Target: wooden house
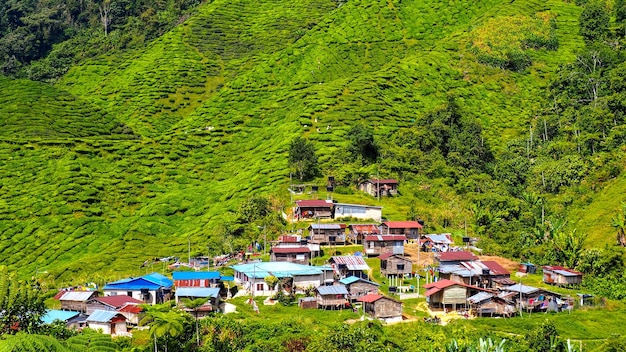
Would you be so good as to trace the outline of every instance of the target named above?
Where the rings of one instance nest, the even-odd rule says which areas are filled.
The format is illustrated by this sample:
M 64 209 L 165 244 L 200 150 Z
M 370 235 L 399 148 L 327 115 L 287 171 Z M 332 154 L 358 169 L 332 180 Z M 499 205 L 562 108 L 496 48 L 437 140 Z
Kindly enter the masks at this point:
M 369 256 L 377 256 L 388 253 L 395 254 L 404 255 L 404 244 L 407 239 L 404 235 L 366 235 L 363 240 L 364 252 Z
M 353 256 L 348 255 L 344 256 L 334 256 L 329 259 L 329 261 L 333 270 L 338 277 L 342 278 L 350 276 L 354 276 L 362 278 L 368 278 L 368 272 L 370 268 L 365 261 L 362 256 Z
M 342 309 L 346 307 L 348 303 L 347 298 L 349 294 L 345 286 L 343 285 L 332 285 L 330 286 L 321 286 L 316 288 L 316 295 L 318 308 L 329 309 Z
M 353 276 L 350 276 L 343 279 L 339 280 L 339 283 L 343 284 L 346 288 L 349 293 L 349 298 L 352 302 L 358 298 L 370 293 L 377 293 L 379 288 L 379 284 L 365 279 Z
M 559 294 L 543 289 L 525 285 L 519 283 L 517 284 L 502 288 L 502 290 L 498 297 L 514 301 L 517 307 L 521 307 L 528 311 L 544 311 L 548 309 L 550 303 L 562 297 Z
M 277 262 L 288 262 L 300 264 L 305 265 L 309 265 L 311 258 L 311 251 L 308 246 L 300 246 L 296 247 L 274 247 L 270 249 L 270 261 Z
M 337 219 L 346 218 L 357 219 L 365 221 L 373 221 L 380 222 L 382 218 L 382 207 L 378 206 L 356 204 L 338 203 L 334 203 L 333 218 Z
M 345 224 L 326 224 L 312 223 L 308 228 L 310 240 L 311 243 L 326 244 L 332 245 L 335 244 L 345 244 L 346 240 L 346 228 Z
M 377 294 L 369 294 L 357 299 L 363 303 L 363 312 L 376 319 L 384 320 L 386 322 L 402 321 L 402 303 L 391 298 Z
M 113 296 L 97 297 L 87 302 L 87 309 L 86 313 L 89 315 L 98 310 L 113 311 L 117 311 L 123 307 L 127 305 L 137 305 L 145 303 L 142 301 L 126 295 L 116 295 L 118 296 Z
M 86 319 L 88 327 L 94 330 L 100 330 L 103 334 L 114 335 L 122 335 L 127 333 L 126 318 L 120 313 L 116 311 L 109 311 L 97 310 L 90 314 Z
M 84 313 L 87 312 L 87 302 L 92 299 L 99 296 L 97 291 L 60 291 L 55 297 L 60 301 L 62 310 L 66 310 L 80 312 Z
M 421 235 L 423 229 L 423 225 L 416 221 L 388 221 L 382 223 L 381 228 L 381 234 L 386 235 L 403 235 L 410 239 L 419 239 Z
M 359 190 L 367 193 L 374 197 L 383 196 L 393 196 L 398 194 L 398 181 L 394 179 L 370 179 L 363 182 L 359 185 Z
M 294 213 L 296 220 L 309 219 L 330 219 L 333 214 L 334 203 L 332 201 L 322 200 L 297 200 L 296 203 L 296 207 Z
M 512 301 L 498 297 L 495 293 L 491 292 L 482 291 L 468 298 L 467 300 L 471 309 L 475 315 L 482 317 L 487 315 L 493 317 L 493 316 L 510 317 L 518 311 L 515 305 Z
M 428 290 L 424 293 L 431 308 L 450 309 L 456 310 L 458 308 L 467 308 L 468 306 L 467 298 L 472 296 L 481 291 L 492 292 L 482 288 L 444 279 L 422 286 Z
M 172 280 L 158 273 L 152 273 L 141 277 L 125 279 L 109 283 L 103 287 L 104 296 L 127 295 L 149 304 L 158 304 L 169 301 L 173 284 Z
M 583 274 L 580 272 L 560 266 L 543 266 L 543 282 L 555 285 L 563 286 L 580 285 L 582 282 Z
M 362 244 L 365 236 L 372 235 L 380 235 L 380 229 L 378 225 L 372 224 L 350 224 L 348 227 L 350 241 L 354 244 Z
M 221 275 L 218 271 L 176 271 L 172 273 L 174 284 L 176 288 L 187 287 L 216 287 L 220 284 Z
M 401 276 L 409 274 L 412 274 L 413 270 L 412 261 L 406 257 L 402 255 L 390 253 L 386 253 L 378 257 L 381 262 L 380 267 L 381 275 L 386 276 Z

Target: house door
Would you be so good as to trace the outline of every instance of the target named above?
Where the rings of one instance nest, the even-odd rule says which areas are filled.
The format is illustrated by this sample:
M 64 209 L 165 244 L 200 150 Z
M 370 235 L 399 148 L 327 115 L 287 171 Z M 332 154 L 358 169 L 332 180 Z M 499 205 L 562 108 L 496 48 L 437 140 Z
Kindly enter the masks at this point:
M 112 323 L 111 326 L 111 335 L 115 335 L 116 333 L 116 325 L 118 324 Z

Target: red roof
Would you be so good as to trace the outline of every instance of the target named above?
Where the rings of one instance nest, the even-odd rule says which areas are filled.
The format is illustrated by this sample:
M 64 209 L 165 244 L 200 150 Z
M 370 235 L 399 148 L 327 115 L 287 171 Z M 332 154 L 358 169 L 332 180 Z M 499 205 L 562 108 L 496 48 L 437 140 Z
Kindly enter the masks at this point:
M 280 235 L 279 241 L 283 243 L 298 243 L 299 241 L 299 237 L 295 235 L 282 235 L 281 237 Z
M 132 297 L 125 295 L 119 295 L 115 296 L 108 296 L 95 298 L 95 300 L 105 304 L 116 308 L 121 307 L 127 304 L 142 304 L 145 303 Z
M 309 253 L 310 249 L 308 247 L 304 246 L 302 247 L 275 247 L 270 250 L 274 253 Z
M 453 281 L 447 279 L 443 279 L 429 284 L 423 285 L 424 288 L 429 289 L 425 292 L 425 296 L 429 296 L 445 288 L 457 285 L 478 290 L 483 291 L 491 292 L 492 291 L 475 286 L 468 285 L 466 284 Z
M 312 208 L 319 207 L 326 207 L 330 208 L 334 205 L 333 204 L 332 202 L 328 202 L 325 200 L 300 200 L 296 201 L 297 206 L 301 208 L 306 207 L 314 207 Z
M 384 222 L 383 224 L 390 228 L 398 228 L 402 229 L 413 228 L 422 228 L 422 225 L 420 224 L 416 221 L 391 221 L 389 222 Z
M 398 184 L 398 181 L 394 179 L 370 179 L 369 182 L 375 184 L 379 184 L 377 183 L 384 184 Z
M 141 312 L 142 310 L 143 309 L 139 306 L 135 304 L 125 304 L 125 305 L 117 311 L 121 312 L 125 312 L 137 314 Z
M 407 240 L 406 236 L 402 235 L 367 235 L 369 236 L 365 236 L 365 240 L 368 241 L 403 241 Z
M 444 252 L 440 253 L 438 259 L 440 262 L 445 261 L 471 261 L 478 260 L 478 256 L 477 258 L 473 253 L 465 251 L 461 251 L 457 252 Z
M 358 298 L 357 301 L 363 302 L 366 303 L 370 303 L 374 302 L 383 297 L 382 295 L 369 293 L 369 294 L 366 295 Z
M 359 233 L 374 234 L 378 234 L 380 233 L 380 229 L 377 225 L 371 224 L 351 224 L 350 227 L 353 231 Z
M 494 261 L 482 261 L 483 264 L 488 268 L 489 268 L 493 275 L 510 275 L 510 272 L 503 267 L 501 265 Z

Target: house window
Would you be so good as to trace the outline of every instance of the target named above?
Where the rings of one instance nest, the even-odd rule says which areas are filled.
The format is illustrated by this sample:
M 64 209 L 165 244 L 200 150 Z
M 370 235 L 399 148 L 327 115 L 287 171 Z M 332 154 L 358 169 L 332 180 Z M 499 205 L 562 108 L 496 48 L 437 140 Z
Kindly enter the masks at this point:
M 397 264 L 397 270 L 404 270 L 405 266 L 404 264 Z
M 386 269 L 387 267 L 387 261 L 382 261 L 381 263 L 381 267 L 382 269 Z
M 375 244 L 373 241 L 370 241 L 369 244 L 369 248 L 374 248 Z
M 296 256 L 296 260 L 300 260 L 299 261 L 305 260 L 305 255 L 303 254 L 297 254 Z
M 127 291 L 126 295 L 132 297 L 133 296 L 132 291 Z
M 264 284 L 262 283 L 257 283 L 256 286 L 256 290 L 259 291 L 264 291 Z

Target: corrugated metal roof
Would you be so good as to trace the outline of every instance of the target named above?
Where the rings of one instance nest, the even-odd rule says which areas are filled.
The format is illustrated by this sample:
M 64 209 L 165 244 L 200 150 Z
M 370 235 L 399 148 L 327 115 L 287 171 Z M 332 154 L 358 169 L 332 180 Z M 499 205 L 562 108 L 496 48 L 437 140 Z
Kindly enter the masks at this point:
M 407 240 L 406 236 L 402 235 L 367 235 L 369 236 L 365 236 L 365 240 L 368 241 L 403 241 Z
M 366 262 L 364 261 L 363 257 L 357 256 L 331 256 L 331 261 L 338 265 L 346 265 L 348 270 L 368 270 L 370 269 Z
M 323 273 L 323 267 L 311 266 L 287 262 L 261 262 L 257 263 L 252 263 L 230 266 L 235 270 L 244 274 L 250 278 L 263 278 L 272 275 L 278 278 L 298 276 L 309 275 L 318 275 Z
M 359 278 L 354 276 L 351 276 L 344 278 L 338 281 L 341 283 L 345 285 L 348 285 L 355 282 L 359 281 Z
M 371 180 L 367 180 L 371 183 L 376 184 L 380 183 L 381 184 L 398 184 L 398 181 L 394 179 L 369 179 Z
M 450 244 L 454 243 L 453 242 L 450 238 L 450 234 L 429 234 L 424 237 L 435 243 Z
M 544 266 L 541 268 L 545 271 L 551 271 L 564 276 L 568 276 L 571 277 L 583 275 L 583 274 L 577 271 L 567 268 L 560 266 Z
M 46 314 L 42 316 L 42 320 L 44 324 L 50 324 L 57 320 L 64 321 L 64 322 L 71 318 L 72 318 L 80 314 L 81 313 L 73 311 L 53 310 L 47 310 Z
M 371 293 L 364 296 L 358 298 L 357 301 L 363 302 L 366 303 L 372 303 L 384 297 L 382 295 L 374 294 Z
M 124 279 L 109 283 L 104 286 L 104 290 L 127 290 L 134 291 L 144 289 L 152 290 L 156 290 L 163 286 L 150 281 L 140 277 L 141 278 L 136 278 Z
M 510 286 L 506 287 L 507 292 L 508 291 L 515 292 L 524 294 L 528 294 L 533 293 L 539 290 L 538 288 L 533 287 L 520 284 Z
M 93 295 L 97 293 L 96 291 L 68 291 L 66 292 L 60 296 L 59 300 L 62 301 L 79 301 L 84 302 L 90 299 Z
M 276 253 L 309 253 L 312 251 L 306 246 L 302 246 L 298 247 L 275 247 L 271 248 L 271 252 Z
M 95 310 L 86 320 L 89 322 L 99 322 L 104 323 L 108 322 L 115 317 L 119 312 L 115 311 Z
M 329 208 L 333 206 L 333 204 L 331 201 L 321 200 L 297 200 L 296 203 L 298 207 L 329 207 Z
M 330 286 L 319 286 L 316 290 L 322 295 L 337 294 L 341 295 L 342 294 L 348 294 L 348 292 L 345 286 L 343 285 L 334 285 Z
M 382 223 L 390 228 L 408 229 L 409 228 L 422 228 L 422 225 L 420 224 L 416 221 L 391 221 L 387 222 Z
M 494 261 L 482 261 L 482 262 L 486 267 L 490 269 L 492 275 L 510 275 L 510 272 L 503 267 L 498 263 Z
M 310 225 L 312 229 L 331 230 L 341 230 L 341 228 L 342 228 L 340 224 L 319 224 L 315 223 Z
M 221 281 L 234 281 L 234 276 L 222 276 L 221 279 Z
M 477 258 L 473 253 L 465 251 L 461 251 L 457 252 L 445 252 L 439 253 L 438 259 L 440 262 L 443 261 L 471 261 L 478 260 L 478 256 Z
M 348 226 L 355 232 L 365 234 L 380 234 L 380 229 L 377 225 L 371 224 L 352 224 Z
M 196 272 L 190 271 L 176 271 L 172 273 L 174 280 L 200 280 L 207 279 L 212 280 L 219 279 L 221 275 L 219 272 L 213 271 L 206 271 L 202 272 L 200 271 Z
M 140 304 L 145 303 L 139 300 L 129 296 L 125 295 L 118 295 L 114 296 L 99 297 L 94 300 L 97 301 L 117 309 L 117 308 L 129 303 L 136 304 Z
M 483 291 L 476 294 L 468 298 L 467 297 L 467 301 L 473 304 L 482 302 L 495 296 L 493 293 Z
M 170 287 L 173 285 L 173 281 L 167 277 L 161 274 L 155 272 L 143 276 L 141 277 L 149 281 L 164 287 Z
M 217 297 L 219 294 L 220 288 L 202 288 L 198 287 L 198 288 L 187 287 L 185 288 L 178 288 L 175 293 L 176 297 Z

